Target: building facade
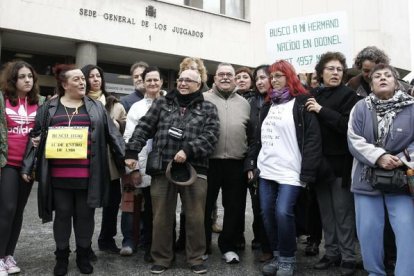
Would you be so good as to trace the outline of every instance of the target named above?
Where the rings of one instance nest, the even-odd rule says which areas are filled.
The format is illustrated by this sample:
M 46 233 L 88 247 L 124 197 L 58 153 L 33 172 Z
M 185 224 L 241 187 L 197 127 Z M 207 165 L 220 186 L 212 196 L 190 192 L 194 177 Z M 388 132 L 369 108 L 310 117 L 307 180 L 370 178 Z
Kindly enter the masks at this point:
M 101 0 L 77 1 L 55 0 L 1 0 L 0 5 L 0 62 L 4 63 L 14 59 L 23 59 L 34 65 L 40 76 L 40 85 L 48 92 L 54 85 L 51 69 L 55 63 L 75 63 L 80 66 L 91 63 L 100 65 L 107 74 L 106 77 L 110 90 L 127 94 L 132 88 L 129 76 L 129 66 L 136 61 L 142 60 L 162 68 L 165 79 L 165 90 L 174 87 L 179 64 L 183 57 L 190 56 L 203 58 L 210 73 L 214 73 L 216 65 L 221 62 L 227 62 L 235 65 L 254 67 L 264 63 L 272 63 L 267 52 L 265 27 L 268 22 L 331 12 L 345 12 L 348 18 L 348 24 L 350 51 L 353 56 L 362 48 L 369 45 L 375 45 L 387 52 L 391 58 L 393 65 L 408 70 L 413 68 L 412 52 L 414 53 L 412 24 L 413 4 L 407 0 L 336 1 L 318 0 L 314 1 L 298 0 L 153 0 Z

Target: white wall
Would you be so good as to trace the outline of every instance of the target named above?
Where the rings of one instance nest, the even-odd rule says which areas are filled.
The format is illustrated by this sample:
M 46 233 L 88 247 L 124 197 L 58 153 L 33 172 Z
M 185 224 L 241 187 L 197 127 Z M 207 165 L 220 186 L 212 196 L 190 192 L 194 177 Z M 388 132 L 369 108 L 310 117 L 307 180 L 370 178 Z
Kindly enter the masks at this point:
M 78 41 L 85 41 L 182 56 L 197 56 L 210 61 L 227 62 L 250 66 L 274 62 L 266 56 L 265 26 L 267 22 L 314 14 L 344 11 L 348 14 L 348 21 L 352 55 L 355 56 L 359 50 L 369 45 L 375 45 L 387 52 L 394 66 L 407 69 L 414 68 L 414 47 L 412 38 L 414 34 L 413 23 L 414 6 L 410 0 L 352 0 L 348 1 L 308 0 L 255 0 L 246 2 L 250 7 L 248 13 L 251 23 L 244 21 L 207 13 L 194 9 L 185 8 L 157 1 L 145 0 L 78 0 L 74 1 L 62 0 L 0 0 L 0 28 L 69 38 Z M 103 18 L 104 13 L 118 14 L 134 19 L 135 25 L 108 21 Z M 203 38 L 190 37 L 176 34 L 171 31 L 174 26 L 181 27 L 203 32 Z M 80 7 L 97 11 L 97 18 L 79 15 Z M 145 16 L 145 8 L 152 4 L 157 10 L 156 19 Z M 167 25 L 167 30 L 154 29 L 154 24 Z M 141 20 L 149 21 L 149 27 L 141 27 Z
M 93 42 L 177 55 L 190 56 L 199 56 L 204 59 L 216 61 L 223 61 L 240 64 L 252 64 L 251 45 L 247 36 L 242 34 L 250 34 L 250 23 L 230 18 L 207 13 L 197 10 L 156 1 L 142 0 L 124 0 L 120 1 L 106 0 L 73 1 L 63 0 L 32 0 L 28 1 L 0 0 L 0 28 L 29 32 Z M 135 20 L 135 25 L 104 20 L 104 13 L 119 14 Z M 179 35 L 172 32 L 173 27 L 185 28 L 204 33 L 202 38 Z M 96 11 L 96 17 L 82 16 L 78 13 L 80 8 Z M 146 16 L 145 9 L 149 5 L 156 7 L 156 18 Z M 155 24 L 161 26 L 166 25 L 166 30 L 155 29 Z M 142 27 L 142 20 L 149 22 L 148 27 Z

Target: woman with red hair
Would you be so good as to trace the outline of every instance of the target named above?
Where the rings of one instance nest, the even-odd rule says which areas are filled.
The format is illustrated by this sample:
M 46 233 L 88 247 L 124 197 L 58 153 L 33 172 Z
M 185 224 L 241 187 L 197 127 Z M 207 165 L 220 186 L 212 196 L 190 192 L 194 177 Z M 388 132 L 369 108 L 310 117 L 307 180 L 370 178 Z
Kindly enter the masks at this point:
M 276 62 L 269 67 L 269 74 L 272 88 L 267 101 L 260 111 L 260 120 L 255 141 L 250 148 L 247 162 L 251 167 L 248 173 L 249 178 L 253 178 L 253 170 L 257 167 L 259 174 L 259 193 L 264 225 L 273 253 L 273 259 L 262 268 L 263 275 L 287 275 L 293 275 L 295 267 L 296 236 L 294 208 L 301 190 L 310 182 L 314 182 L 321 155 L 320 131 L 316 116 L 305 109 L 304 105 L 309 96 L 297 77 L 293 66 L 287 62 L 282 60 Z

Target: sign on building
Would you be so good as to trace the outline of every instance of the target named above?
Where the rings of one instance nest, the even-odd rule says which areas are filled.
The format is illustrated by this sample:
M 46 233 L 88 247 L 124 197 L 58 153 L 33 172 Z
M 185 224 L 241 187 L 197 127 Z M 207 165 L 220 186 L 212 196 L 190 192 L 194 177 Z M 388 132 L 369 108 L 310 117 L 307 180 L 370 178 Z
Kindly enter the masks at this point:
M 295 68 L 297 72 L 313 72 L 316 64 L 319 60 L 321 55 L 328 51 L 335 51 L 342 52 L 347 59 L 348 65 L 352 63 L 352 60 L 348 30 L 347 15 L 344 11 L 334 13 L 320 14 L 286 20 L 274 21 L 266 24 L 266 33 L 267 51 L 271 63 L 277 60 L 283 59 L 289 61 Z
M 130 85 L 117 84 L 113 83 L 106 83 L 106 90 L 109 92 L 119 94 L 129 94 L 133 92 L 134 92 L 134 86 Z

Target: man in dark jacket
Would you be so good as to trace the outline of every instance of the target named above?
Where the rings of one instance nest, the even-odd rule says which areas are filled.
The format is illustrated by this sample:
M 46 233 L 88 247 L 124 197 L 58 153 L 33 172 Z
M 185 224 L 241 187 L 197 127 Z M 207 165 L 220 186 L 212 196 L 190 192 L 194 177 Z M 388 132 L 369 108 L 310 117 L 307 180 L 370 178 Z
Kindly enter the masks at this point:
M 219 122 L 217 110 L 214 104 L 206 101 L 200 90 L 201 80 L 199 73 L 193 70 L 186 70 L 181 73 L 177 83 L 177 88 L 166 95 L 155 100 L 145 116 L 141 118 L 127 146 L 127 158 L 126 163 L 130 166 L 135 165 L 137 156 L 148 139 L 153 138 L 152 151 L 158 152 L 162 157 L 162 170 L 152 174 L 151 189 L 151 195 L 153 207 L 153 239 L 151 252 L 154 262 L 150 272 L 158 274 L 164 272 L 171 264 L 174 258 L 173 245 L 173 226 L 175 219 L 175 214 L 177 198 L 177 193 L 180 193 L 186 217 L 186 232 L 187 240 L 186 249 L 187 261 L 195 273 L 205 273 L 207 269 L 203 263 L 202 256 L 206 250 L 204 227 L 204 216 L 207 191 L 207 183 L 206 179 L 209 157 L 213 153 L 219 134 Z M 164 173 L 167 165 L 172 160 L 177 164 L 188 162 L 195 168 L 198 176 L 194 183 L 188 186 L 179 186 L 169 181 Z M 149 168 L 147 163 L 147 174 Z
M 374 46 L 368 46 L 361 50 L 357 55 L 354 63 L 356 68 L 362 72 L 356 76 L 352 78 L 348 81 L 347 85 L 351 88 L 356 92 L 358 96 L 365 97 L 371 93 L 370 83 L 369 76 L 371 70 L 375 65 L 380 63 L 389 64 L 390 60 L 386 53 L 378 48 Z M 402 91 L 407 92 L 411 91 L 412 86 L 403 81 L 399 80 L 400 88 Z
M 142 99 L 143 99 L 145 93 L 144 88 L 143 80 L 141 74 L 142 76 L 143 71 L 148 67 L 148 64 L 142 61 L 134 63 L 131 67 L 130 72 L 133 82 L 135 91 L 128 95 L 124 96 L 121 98 L 121 102 L 127 112 L 129 112 L 129 110 L 134 103 Z

